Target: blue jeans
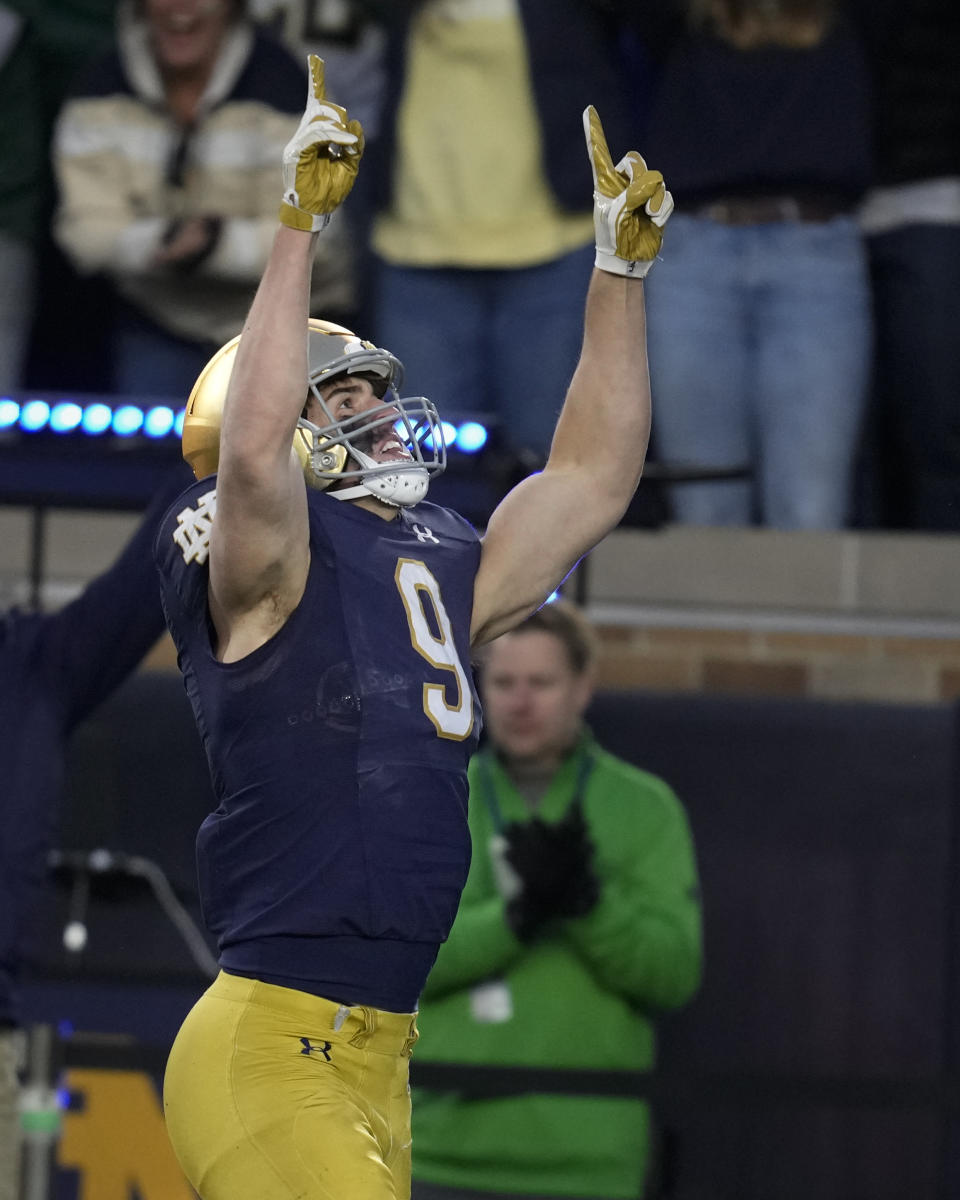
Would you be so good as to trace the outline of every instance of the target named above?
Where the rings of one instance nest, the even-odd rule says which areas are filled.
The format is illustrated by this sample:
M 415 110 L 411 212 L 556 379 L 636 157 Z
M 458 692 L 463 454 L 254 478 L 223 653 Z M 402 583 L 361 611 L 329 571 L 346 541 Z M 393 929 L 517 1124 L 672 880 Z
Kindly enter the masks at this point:
M 379 263 L 374 305 L 374 339 L 399 357 L 405 367 L 404 394 L 426 396 L 435 402 L 443 416 L 466 415 L 497 418 L 508 445 L 515 451 L 527 450 L 544 460 L 580 352 L 585 299 L 594 257 L 593 244 L 542 265 L 515 269 L 412 268 Z
M 677 213 L 666 230 L 662 262 L 656 266 L 647 285 L 648 341 L 654 410 L 654 441 L 659 461 L 717 467 L 749 466 L 752 476 L 744 481 L 674 485 L 670 499 L 677 520 L 700 524 L 746 525 L 755 522 L 782 528 L 840 528 L 847 522 L 851 500 L 853 467 L 869 378 L 872 340 L 869 280 L 863 243 L 852 217 L 839 217 L 824 223 L 781 222 L 749 226 L 729 226 Z
M 205 365 L 219 347 L 210 343 L 190 342 L 162 329 L 123 301 L 118 300 L 110 347 L 113 388 L 118 395 L 144 399 L 164 399 L 174 403 L 186 404 L 194 383 Z

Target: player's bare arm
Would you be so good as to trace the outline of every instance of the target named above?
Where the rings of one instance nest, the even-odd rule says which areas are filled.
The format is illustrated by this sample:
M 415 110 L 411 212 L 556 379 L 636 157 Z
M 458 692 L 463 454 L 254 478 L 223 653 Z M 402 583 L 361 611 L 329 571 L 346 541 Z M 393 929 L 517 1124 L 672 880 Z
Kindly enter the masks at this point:
M 218 636 L 217 654 L 224 662 L 239 659 L 262 644 L 281 627 L 301 599 L 309 564 L 307 508 L 302 469 L 291 448 L 296 427 L 307 397 L 308 359 L 304 314 L 309 311 L 310 280 L 317 235 L 353 185 L 363 147 L 363 134 L 357 121 L 347 121 L 345 110 L 325 100 L 322 60 L 311 55 L 307 106 L 299 128 L 284 152 L 284 190 L 278 230 L 271 255 L 242 332 L 223 412 L 217 486 L 217 516 L 210 546 L 210 611 Z
M 649 386 L 643 348 L 643 309 L 642 284 L 596 271 L 588 294 L 585 343 L 544 470 L 523 480 L 497 507 L 487 527 L 476 585 L 471 639 L 476 643 L 488 641 L 509 629 L 541 605 L 577 562 L 620 521 L 640 478 L 649 432 Z
M 513 627 L 542 604 L 578 561 L 620 521 L 639 482 L 650 431 L 650 399 L 642 279 L 654 262 L 673 203 L 659 172 L 650 171 L 639 154 L 631 151 L 614 167 L 596 111 L 590 107 L 583 118 L 594 179 L 596 266 L 587 298 L 584 339 L 580 361 L 567 394 L 544 471 L 523 481 L 498 506 L 489 521 L 475 587 L 471 639 L 475 645 L 486 642 Z

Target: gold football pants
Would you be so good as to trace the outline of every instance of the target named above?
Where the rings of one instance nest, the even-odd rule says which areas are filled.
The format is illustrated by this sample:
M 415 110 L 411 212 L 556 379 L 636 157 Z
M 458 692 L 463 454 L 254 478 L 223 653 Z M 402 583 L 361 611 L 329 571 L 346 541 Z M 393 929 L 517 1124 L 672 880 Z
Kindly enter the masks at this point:
M 410 1134 L 409 1057 L 417 1036 L 415 1016 L 358 1006 L 348 1007 L 303 992 L 221 973 L 189 1013 L 172 1047 L 164 1082 L 164 1106 L 168 1132 L 182 1169 L 203 1200 L 409 1200 L 410 1191 Z

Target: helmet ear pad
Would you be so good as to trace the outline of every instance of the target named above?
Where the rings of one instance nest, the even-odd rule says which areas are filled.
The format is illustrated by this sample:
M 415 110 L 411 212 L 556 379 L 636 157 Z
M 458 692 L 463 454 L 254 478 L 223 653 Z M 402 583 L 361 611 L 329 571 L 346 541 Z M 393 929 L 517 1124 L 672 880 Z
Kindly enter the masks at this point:
M 332 445 L 324 449 L 321 445 L 315 448 L 312 436 L 308 430 L 299 424 L 294 435 L 293 449 L 300 463 L 306 481 L 309 486 L 318 490 L 327 490 L 335 481 L 336 476 L 342 473 L 347 464 L 348 452 L 344 445 Z M 331 475 L 317 475 L 314 465 L 315 461 L 318 468 Z

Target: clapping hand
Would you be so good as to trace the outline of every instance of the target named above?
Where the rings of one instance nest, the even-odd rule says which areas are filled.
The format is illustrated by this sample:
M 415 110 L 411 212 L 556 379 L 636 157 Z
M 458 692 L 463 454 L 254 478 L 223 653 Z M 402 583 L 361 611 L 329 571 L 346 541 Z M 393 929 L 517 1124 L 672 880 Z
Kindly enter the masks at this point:
M 507 917 L 517 936 L 524 941 L 532 940 L 552 919 L 583 917 L 593 908 L 599 897 L 599 884 L 593 866 L 594 855 L 580 803 L 573 804 L 561 821 L 551 825 L 536 817 L 528 821 L 509 825 L 504 831 L 506 843 L 505 859 L 521 882 L 520 892 L 507 904 Z

